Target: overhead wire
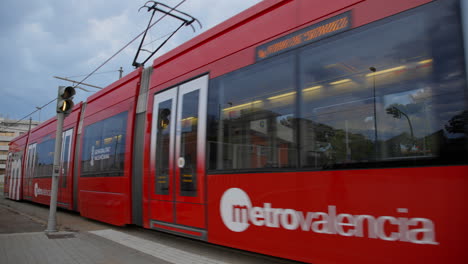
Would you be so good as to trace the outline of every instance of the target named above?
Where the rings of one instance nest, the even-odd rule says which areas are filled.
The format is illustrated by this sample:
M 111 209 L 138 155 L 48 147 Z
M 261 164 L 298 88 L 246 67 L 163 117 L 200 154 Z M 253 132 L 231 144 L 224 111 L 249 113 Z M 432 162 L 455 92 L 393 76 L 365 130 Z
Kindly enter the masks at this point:
M 57 100 L 57 98 L 54 98 L 54 99 L 45 104 L 29 114 L 20 119 L 16 122 L 10 125 L 11 126 L 13 126 L 19 123 L 26 118 L 39 111 L 43 108 Z M 5 127 L 7 127 L 6 124 Z
M 99 66 L 78 83 L 77 84 L 72 87 L 75 88 L 86 80 L 93 75 L 101 68 L 121 52 L 125 49 L 136 40 L 143 35 L 146 31 L 150 29 L 158 23 L 169 14 L 182 4 L 188 0 L 183 0 L 180 2 L 175 6 L 170 9 L 168 13 L 166 13 L 153 23 L 146 29 L 138 35 L 125 45 L 109 58 L 105 61 Z M 35 113 L 44 107 L 48 105 L 57 100 L 57 98 L 54 98 L 54 99 L 42 106 L 37 109 L 24 117 L 20 119 L 15 123 L 10 126 L 12 126 L 17 124 L 21 121 Z
M 98 72 L 93 75 L 103 74 L 112 73 L 119 72 L 119 70 L 112 70 L 114 71 L 99 72 Z M 80 77 L 87 76 L 87 74 L 82 74 L 84 75 L 71 76 L 65 77 L 68 78 L 75 78 Z
M 159 40 L 163 39 L 168 36 L 172 34 L 172 32 L 169 33 L 164 35 L 158 38 L 147 43 L 141 46 L 143 47 L 147 46 Z

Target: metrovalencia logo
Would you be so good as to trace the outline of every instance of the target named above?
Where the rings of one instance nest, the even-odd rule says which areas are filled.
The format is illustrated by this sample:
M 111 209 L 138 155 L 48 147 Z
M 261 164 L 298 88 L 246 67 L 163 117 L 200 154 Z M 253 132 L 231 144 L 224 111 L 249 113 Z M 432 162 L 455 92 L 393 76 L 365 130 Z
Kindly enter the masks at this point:
M 346 213 L 337 213 L 337 207 L 333 205 L 328 205 L 328 212 L 305 212 L 293 209 L 283 208 L 274 208 L 272 203 L 263 203 L 263 207 L 257 206 L 253 206 L 250 198 L 245 191 L 239 188 L 230 188 L 224 192 L 220 202 L 220 213 L 223 222 L 228 229 L 234 232 L 245 232 L 251 225 L 260 227 L 275 228 L 281 228 L 292 231 L 295 230 L 322 234 L 337 235 L 349 237 L 366 237 L 374 239 L 379 239 L 387 241 L 398 241 L 419 244 L 430 244 L 437 245 L 435 237 L 435 225 L 430 219 L 424 218 L 415 218 L 387 216 L 357 215 Z M 408 213 L 408 208 L 399 208 L 395 211 L 403 215 Z
M 39 196 L 37 195 L 47 196 L 51 196 L 51 190 L 43 189 L 40 188 L 37 182 L 36 184 L 35 182 L 34 187 L 34 196 L 37 197 Z

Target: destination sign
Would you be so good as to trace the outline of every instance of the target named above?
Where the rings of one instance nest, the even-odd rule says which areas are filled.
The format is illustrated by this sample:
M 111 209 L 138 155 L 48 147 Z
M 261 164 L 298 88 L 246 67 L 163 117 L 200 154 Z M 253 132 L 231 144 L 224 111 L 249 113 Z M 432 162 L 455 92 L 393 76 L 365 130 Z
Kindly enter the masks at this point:
M 347 30 L 351 28 L 351 12 L 349 11 L 308 27 L 295 32 L 257 47 L 256 52 L 256 57 L 257 61 L 285 52 L 290 50 L 319 40 L 333 35 Z

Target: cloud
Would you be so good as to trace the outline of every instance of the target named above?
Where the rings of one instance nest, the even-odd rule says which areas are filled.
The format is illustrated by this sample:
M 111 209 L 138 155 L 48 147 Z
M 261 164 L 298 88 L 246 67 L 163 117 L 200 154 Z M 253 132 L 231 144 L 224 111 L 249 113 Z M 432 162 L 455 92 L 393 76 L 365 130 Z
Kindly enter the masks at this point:
M 53 75 L 65 77 L 88 74 L 145 29 L 150 14 L 143 10 L 138 12 L 139 8 L 145 4 L 146 0 L 133 1 L 117 0 L 113 1 L 95 0 L 52 0 L 30 1 L 3 0 L 0 12 L 0 47 L 3 51 L 0 55 L 0 77 L 2 81 L 0 88 L 0 114 L 8 114 L 13 118 L 20 118 L 35 110 L 35 106 L 41 106 L 56 96 L 57 86 L 70 84 L 52 78 Z M 163 53 L 188 40 L 206 30 L 261 0 L 239 1 L 199 0 L 190 0 L 181 5 L 180 9 L 191 14 L 203 23 L 204 28 L 195 33 L 189 28 L 184 28 L 159 54 Z M 131 65 L 139 40 L 138 40 L 103 67 L 100 71 L 115 71 L 108 74 L 94 75 L 86 81 L 99 86 L 106 86 L 118 79 L 118 70 L 122 65 L 126 75 L 134 69 Z M 147 38 L 148 42 L 168 33 L 175 23 L 166 18 L 151 31 Z M 42 110 L 41 118 L 54 116 L 56 107 L 52 104 Z M 84 100 L 90 95 L 79 90 L 76 100 Z M 175 6 L 179 1 L 161 0 L 170 5 Z M 146 47 L 149 49 L 157 47 L 156 43 Z M 80 81 L 84 76 L 75 78 Z M 151 64 L 153 57 L 146 65 Z

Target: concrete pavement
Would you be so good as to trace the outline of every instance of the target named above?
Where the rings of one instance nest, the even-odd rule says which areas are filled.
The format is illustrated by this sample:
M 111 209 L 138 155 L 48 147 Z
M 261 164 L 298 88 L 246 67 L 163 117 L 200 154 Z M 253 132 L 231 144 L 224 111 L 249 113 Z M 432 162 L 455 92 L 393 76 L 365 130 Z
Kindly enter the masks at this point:
M 164 233 L 132 226 L 124 227 L 117 227 L 84 218 L 73 212 L 59 210 L 57 214 L 57 220 L 59 232 L 47 236 L 44 232 L 48 215 L 48 207 L 26 202 L 19 202 L 3 199 L 3 191 L 0 195 L 0 263 L 5 264 L 40 263 L 98 263 L 102 264 L 109 263 L 165 263 L 185 264 L 196 263 L 219 264 L 239 264 L 276 263 L 289 264 L 298 262 L 289 261 L 218 246 Z
M 163 264 L 170 263 L 142 252 L 109 240 L 100 236 L 87 232 L 81 232 L 77 230 L 73 232 L 63 231 L 55 233 L 47 234 L 43 231 L 46 228 L 45 221 L 35 216 L 30 216 L 12 208 L 10 203 L 16 203 L 15 201 L 0 201 L 0 263 L 5 264 L 13 264 L 32 263 L 36 264 L 67 263 L 73 264 L 116 263 L 136 263 L 140 264 L 153 263 Z M 71 228 L 66 228 L 62 225 L 62 230 Z
M 32 219 L 8 208 L 0 205 L 0 234 L 11 233 L 35 232 L 43 231 L 45 227 L 42 223 L 32 221 Z

